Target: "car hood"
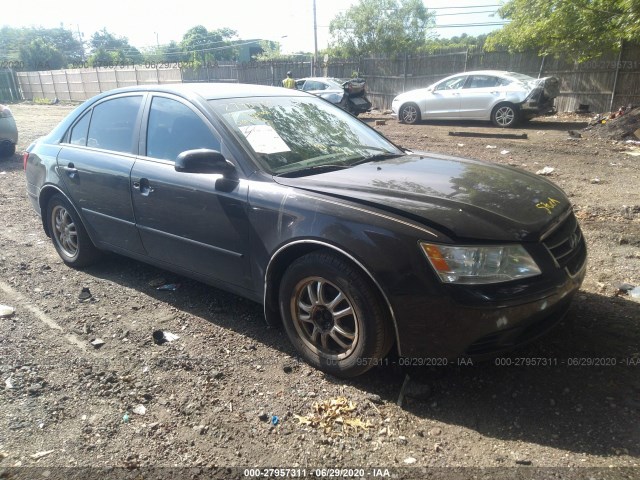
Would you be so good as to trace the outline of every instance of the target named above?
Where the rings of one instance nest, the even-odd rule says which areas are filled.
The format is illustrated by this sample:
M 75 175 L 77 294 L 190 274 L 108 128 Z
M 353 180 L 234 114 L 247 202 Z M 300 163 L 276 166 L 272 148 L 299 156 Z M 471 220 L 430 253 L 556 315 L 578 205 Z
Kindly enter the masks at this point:
M 396 96 L 393 100 L 393 102 L 401 102 L 407 100 L 413 100 L 422 99 L 427 97 L 433 93 L 432 89 L 429 87 L 418 89 L 408 91 L 400 94 Z
M 439 230 L 453 239 L 468 239 L 492 241 L 537 241 L 550 226 L 558 222 L 571 207 L 564 193 L 552 183 L 538 176 L 512 168 L 478 161 L 435 154 L 421 154 L 416 153 L 391 159 L 358 165 L 351 168 L 297 178 L 275 177 L 276 182 L 283 185 L 329 195 L 398 214 Z

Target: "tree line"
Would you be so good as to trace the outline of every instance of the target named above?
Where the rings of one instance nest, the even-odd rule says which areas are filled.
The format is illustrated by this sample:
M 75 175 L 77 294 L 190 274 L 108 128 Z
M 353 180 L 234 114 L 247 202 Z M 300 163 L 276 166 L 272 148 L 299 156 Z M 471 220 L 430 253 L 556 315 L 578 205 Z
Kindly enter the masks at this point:
M 61 26 L 57 28 L 18 28 L 6 26 L 0 28 L 0 59 L 6 66 L 20 66 L 22 70 L 51 70 L 67 68 L 88 67 L 115 65 L 137 65 L 145 63 L 188 63 L 196 67 L 222 60 L 233 60 L 237 57 L 239 40 L 235 31 L 227 28 L 215 30 L 208 30 L 202 25 L 191 27 L 184 35 L 180 42 L 172 41 L 168 44 L 147 48 L 141 51 L 130 43 L 127 37 L 114 35 L 105 28 L 93 34 L 86 43 L 78 34 Z
M 595 58 L 606 52 L 619 50 L 623 42 L 640 39 L 640 0 L 507 0 L 497 11 L 497 15 L 507 23 L 491 34 L 474 37 L 466 34 L 445 39 L 435 36 L 435 12 L 426 8 L 424 0 L 360 0 L 347 10 L 336 15 L 329 25 L 330 40 L 328 48 L 319 54 L 344 59 L 371 56 L 390 57 L 431 52 L 438 49 L 457 47 L 468 47 L 515 52 L 534 50 L 540 55 L 549 55 L 583 61 Z M 129 43 L 128 38 L 112 34 L 106 28 L 94 33 L 86 43 L 79 33 L 63 28 L 15 28 L 7 26 L 0 28 L 0 60 L 5 64 L 18 61 L 24 70 L 57 69 L 78 66 L 96 66 L 151 63 L 187 63 L 195 67 L 227 60 L 237 60 L 242 41 L 235 30 L 228 28 L 210 30 L 198 24 L 186 31 L 181 40 L 140 50 Z M 293 56 L 282 54 L 279 42 L 261 41 L 261 51 L 254 56 L 254 60 L 290 60 Z M 312 56 L 312 52 L 298 52 L 295 56 L 302 54 Z

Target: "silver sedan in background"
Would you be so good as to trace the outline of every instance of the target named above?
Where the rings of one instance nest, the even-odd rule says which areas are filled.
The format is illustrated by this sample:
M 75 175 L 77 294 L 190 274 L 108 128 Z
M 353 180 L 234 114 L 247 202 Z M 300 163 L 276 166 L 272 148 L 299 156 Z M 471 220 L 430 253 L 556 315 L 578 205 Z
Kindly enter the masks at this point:
M 414 124 L 421 120 L 490 120 L 495 126 L 504 128 L 516 126 L 520 121 L 554 111 L 554 100 L 559 94 L 559 83 L 557 77 L 535 78 L 520 73 L 501 71 L 485 70 L 460 73 L 448 77 L 425 88 L 408 91 L 395 97 L 392 103 L 392 110 L 401 123 Z

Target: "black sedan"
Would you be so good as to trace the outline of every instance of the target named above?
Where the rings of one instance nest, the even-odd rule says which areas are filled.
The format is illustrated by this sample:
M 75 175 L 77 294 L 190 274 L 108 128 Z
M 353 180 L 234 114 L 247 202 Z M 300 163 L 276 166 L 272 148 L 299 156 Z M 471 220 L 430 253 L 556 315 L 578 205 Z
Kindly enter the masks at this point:
M 254 85 L 186 84 L 124 88 L 103 93 L 80 105 L 48 135 L 31 145 L 24 156 L 28 196 L 61 259 L 71 267 L 83 267 L 97 260 L 106 249 L 209 283 L 263 304 L 267 323 L 282 323 L 293 344 L 309 363 L 332 374 L 348 377 L 360 374 L 382 360 L 394 345 L 404 364 L 422 364 L 426 360 L 493 355 L 538 337 L 564 315 L 585 274 L 586 246 L 570 204 L 560 189 L 544 179 L 512 168 L 470 160 L 401 149 L 359 120 L 323 100 L 303 92 Z

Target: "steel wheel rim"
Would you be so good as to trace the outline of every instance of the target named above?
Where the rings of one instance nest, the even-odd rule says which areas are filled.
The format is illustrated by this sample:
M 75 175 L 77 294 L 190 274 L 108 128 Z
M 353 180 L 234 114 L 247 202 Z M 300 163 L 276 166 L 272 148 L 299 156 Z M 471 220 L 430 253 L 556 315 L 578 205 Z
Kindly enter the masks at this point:
M 332 283 L 321 277 L 309 277 L 300 281 L 296 286 L 291 301 L 291 312 L 294 326 L 302 342 L 312 351 L 326 358 L 337 360 L 343 359 L 352 354 L 358 343 L 360 331 L 360 323 L 352 302 L 345 293 Z
M 77 228 L 73 219 L 69 212 L 62 206 L 58 205 L 53 208 L 51 215 L 52 225 L 52 234 L 57 244 L 61 251 L 66 257 L 71 258 L 75 257 L 78 253 L 78 235 Z
M 515 117 L 515 113 L 513 109 L 509 107 L 501 107 L 496 111 L 495 118 L 497 123 L 502 126 L 506 126 L 510 125 L 513 121 Z
M 405 123 L 413 123 L 416 121 L 417 117 L 417 110 L 415 107 L 411 106 L 404 106 L 402 112 L 402 118 Z

